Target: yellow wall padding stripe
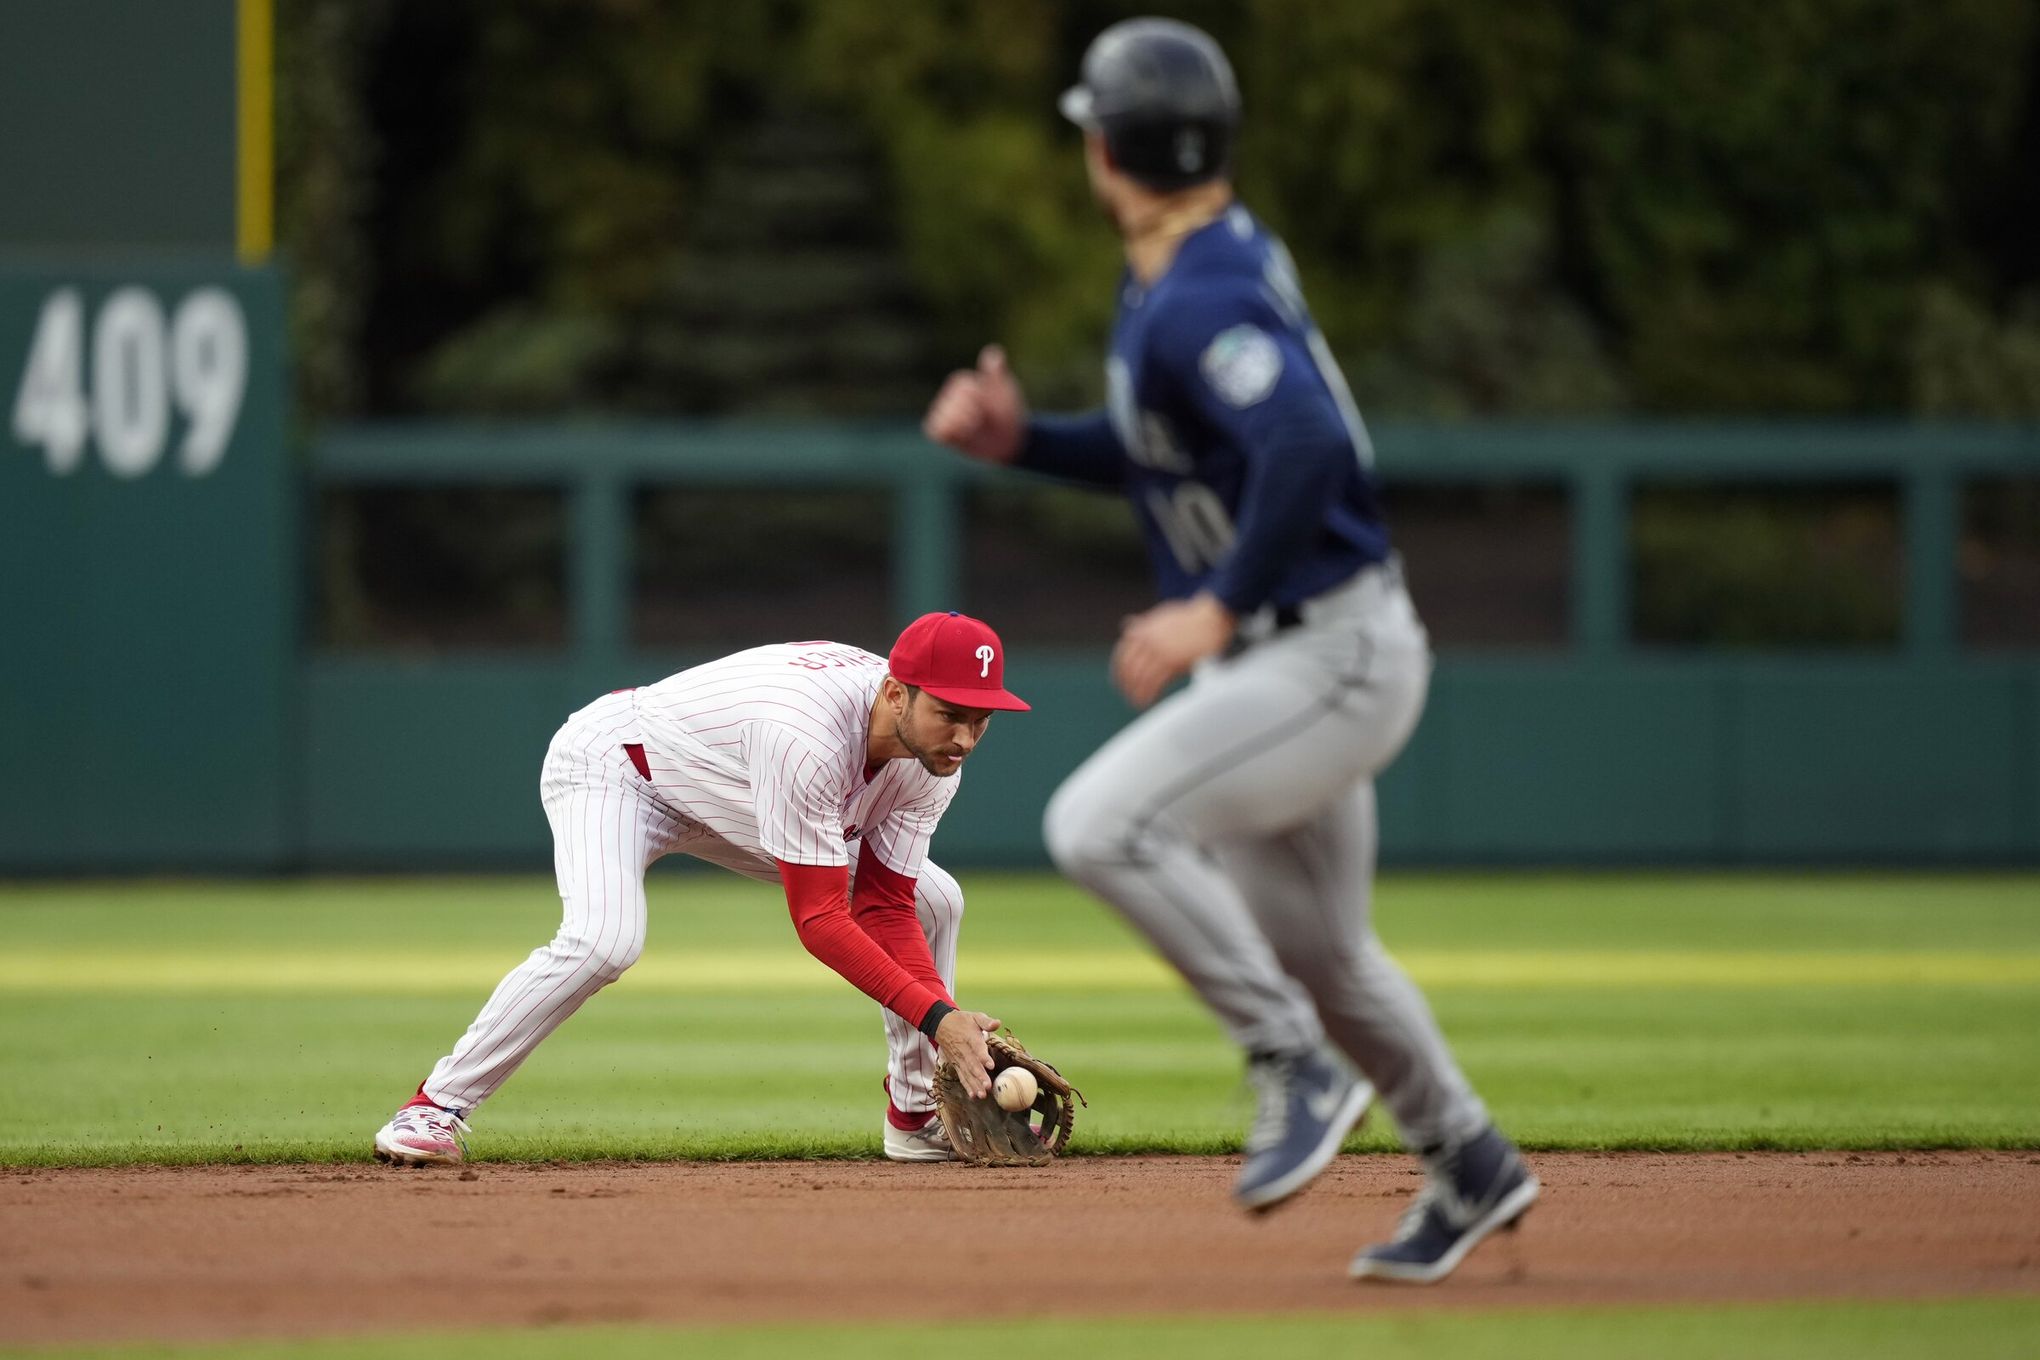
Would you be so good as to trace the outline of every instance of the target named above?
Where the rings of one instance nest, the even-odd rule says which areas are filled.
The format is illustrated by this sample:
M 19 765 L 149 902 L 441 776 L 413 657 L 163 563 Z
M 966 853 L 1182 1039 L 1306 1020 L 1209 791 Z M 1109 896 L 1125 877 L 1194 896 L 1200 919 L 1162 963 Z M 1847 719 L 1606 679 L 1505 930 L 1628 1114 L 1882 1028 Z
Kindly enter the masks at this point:
M 273 0 L 237 0 L 237 255 L 245 265 L 267 260 L 274 242 L 273 79 Z

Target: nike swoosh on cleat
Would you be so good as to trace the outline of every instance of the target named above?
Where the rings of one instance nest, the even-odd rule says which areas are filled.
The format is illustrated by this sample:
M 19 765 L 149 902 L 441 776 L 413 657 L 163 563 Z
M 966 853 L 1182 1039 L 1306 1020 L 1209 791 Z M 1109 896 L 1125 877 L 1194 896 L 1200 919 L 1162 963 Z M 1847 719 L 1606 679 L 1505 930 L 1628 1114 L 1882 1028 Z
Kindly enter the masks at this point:
M 1346 1092 L 1338 1090 L 1331 1090 L 1305 1097 L 1305 1104 L 1312 1117 L 1321 1122 L 1329 1121 L 1337 1114 L 1346 1097 Z

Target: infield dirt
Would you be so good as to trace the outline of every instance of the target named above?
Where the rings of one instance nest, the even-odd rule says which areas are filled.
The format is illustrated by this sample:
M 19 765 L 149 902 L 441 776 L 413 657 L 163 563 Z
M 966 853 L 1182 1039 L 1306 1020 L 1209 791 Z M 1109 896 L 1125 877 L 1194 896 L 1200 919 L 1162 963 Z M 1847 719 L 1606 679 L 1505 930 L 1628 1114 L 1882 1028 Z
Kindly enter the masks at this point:
M 1169 1314 L 2040 1293 L 2040 1152 L 1775 1154 L 1544 1154 L 1532 1158 L 1547 1191 L 1520 1231 L 1491 1241 L 1445 1286 L 1426 1290 L 1349 1284 L 1343 1270 L 1353 1249 L 1387 1234 L 1419 1177 L 1401 1156 L 1345 1156 L 1293 1204 L 1258 1220 L 1234 1211 L 1225 1194 L 1237 1162 L 1218 1158 L 1075 1159 L 1041 1171 L 858 1163 L 495 1165 L 421 1171 L 351 1165 L 9 1171 L 0 1186 L 0 1344 L 307 1335 L 622 1321 L 728 1323 L 1010 1315 Z M 985 1273 L 983 1290 L 901 1289 L 903 1258 L 934 1272 L 972 1263 Z

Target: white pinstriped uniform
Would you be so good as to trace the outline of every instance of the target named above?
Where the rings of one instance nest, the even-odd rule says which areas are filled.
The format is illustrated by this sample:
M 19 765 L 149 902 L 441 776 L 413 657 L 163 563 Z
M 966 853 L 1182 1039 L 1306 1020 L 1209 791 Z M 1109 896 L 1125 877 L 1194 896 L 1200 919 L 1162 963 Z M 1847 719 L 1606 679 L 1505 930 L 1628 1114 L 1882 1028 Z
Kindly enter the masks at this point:
M 912 759 L 887 760 L 868 781 L 865 776 L 869 716 L 888 663 L 870 652 L 826 641 L 759 647 L 684 671 L 649 687 L 607 695 L 570 716 L 549 745 L 541 777 L 541 797 L 554 835 L 556 873 L 565 913 L 557 936 L 504 978 L 467 1032 L 423 1084 L 428 1099 L 468 1112 L 492 1095 L 553 1029 L 639 958 L 646 936 L 645 870 L 658 858 L 678 851 L 777 886 L 775 861 L 855 867 L 854 843 L 863 839 L 886 867 L 916 880 L 916 909 L 937 969 L 952 995 L 963 898 L 955 879 L 925 857 L 933 830 L 956 791 L 959 777 L 937 778 Z M 892 1101 L 907 1112 L 932 1109 L 933 1049 L 913 1025 L 885 1011 Z M 623 747 L 642 744 L 651 779 L 642 778 Z
M 868 651 L 831 643 L 791 643 L 756 648 L 670 677 L 634 694 L 658 795 L 725 840 L 768 859 L 764 867 L 778 880 L 769 858 L 810 865 L 838 865 L 855 860 L 847 835 L 864 837 L 886 866 L 909 877 L 917 876 L 935 826 L 956 791 L 957 779 L 932 776 L 916 759 L 889 760 L 871 780 L 864 779 L 869 716 L 888 663 Z

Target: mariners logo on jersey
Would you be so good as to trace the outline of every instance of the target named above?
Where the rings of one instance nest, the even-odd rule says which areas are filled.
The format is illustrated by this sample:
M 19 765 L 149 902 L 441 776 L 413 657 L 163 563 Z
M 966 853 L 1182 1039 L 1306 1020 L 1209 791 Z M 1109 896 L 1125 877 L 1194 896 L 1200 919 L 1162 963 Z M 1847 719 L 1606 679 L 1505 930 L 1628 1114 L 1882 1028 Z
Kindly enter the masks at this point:
M 1127 279 L 1106 370 L 1110 424 L 1129 462 L 1127 481 L 1165 596 L 1180 597 L 1208 588 L 1241 613 L 1269 602 L 1290 605 L 1327 589 L 1388 554 L 1364 425 L 1325 342 L 1311 321 L 1286 250 L 1239 206 L 1185 238 L 1168 270 L 1148 288 Z
M 1206 380 L 1222 399 L 1236 408 L 1243 408 L 1265 399 L 1273 390 L 1282 370 L 1281 352 L 1272 337 L 1256 326 L 1243 324 L 1225 330 L 1212 340 L 1200 358 L 1200 368 Z

